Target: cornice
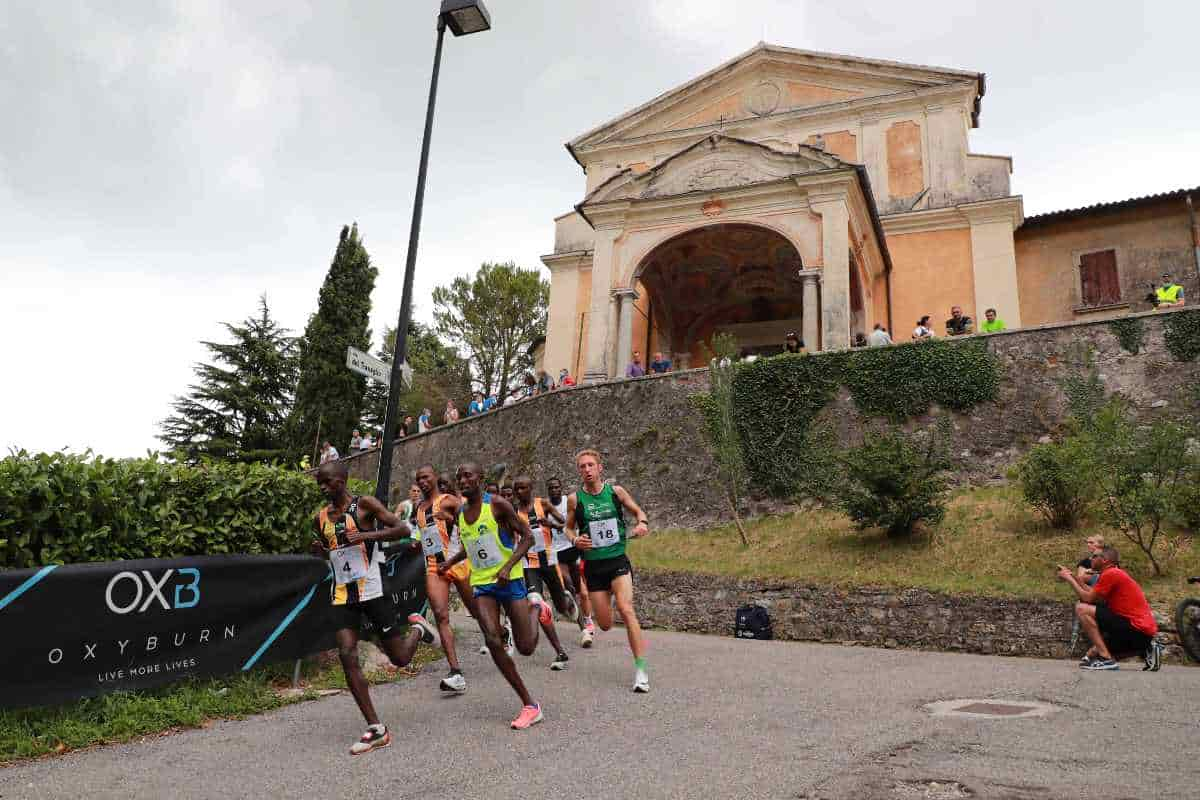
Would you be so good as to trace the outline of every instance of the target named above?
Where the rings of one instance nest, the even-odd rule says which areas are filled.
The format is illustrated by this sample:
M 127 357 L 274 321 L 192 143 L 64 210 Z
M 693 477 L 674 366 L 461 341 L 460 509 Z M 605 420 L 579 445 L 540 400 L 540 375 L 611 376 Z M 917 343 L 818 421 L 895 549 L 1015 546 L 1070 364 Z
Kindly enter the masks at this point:
M 585 262 L 591 262 L 593 250 L 581 250 L 562 253 L 547 254 L 540 257 L 543 264 L 554 274 L 555 272 L 573 268 L 577 269 L 583 266 Z
M 1014 230 L 1021 225 L 1024 219 L 1023 214 L 1023 199 L 1020 194 L 1006 197 L 965 204 L 957 206 L 972 225 L 1009 220 Z
M 1010 220 L 1014 229 L 1023 222 L 1023 201 L 1020 195 L 926 210 L 894 214 L 880 217 L 884 232 L 889 235 L 969 228 L 976 225 L 1005 220 Z

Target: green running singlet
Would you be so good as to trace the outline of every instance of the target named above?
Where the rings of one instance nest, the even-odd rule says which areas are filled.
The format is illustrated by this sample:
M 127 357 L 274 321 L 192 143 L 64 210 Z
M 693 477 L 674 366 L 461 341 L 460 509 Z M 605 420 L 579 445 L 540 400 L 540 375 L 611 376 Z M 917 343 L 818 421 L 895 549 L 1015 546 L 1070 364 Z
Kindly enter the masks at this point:
M 601 491 L 594 495 L 580 488 L 576 493 L 577 504 L 575 512 L 576 524 L 580 534 L 587 534 L 591 539 L 593 548 L 579 551 L 585 561 L 597 561 L 620 557 L 625 554 L 627 535 L 623 509 L 610 484 L 604 484 Z
M 512 538 L 506 544 L 493 515 L 490 500 L 482 503 L 479 516 L 474 523 L 468 523 L 465 518 L 465 503 L 458 517 L 458 527 L 462 545 L 471 563 L 470 583 L 473 587 L 495 584 L 497 574 L 512 555 Z

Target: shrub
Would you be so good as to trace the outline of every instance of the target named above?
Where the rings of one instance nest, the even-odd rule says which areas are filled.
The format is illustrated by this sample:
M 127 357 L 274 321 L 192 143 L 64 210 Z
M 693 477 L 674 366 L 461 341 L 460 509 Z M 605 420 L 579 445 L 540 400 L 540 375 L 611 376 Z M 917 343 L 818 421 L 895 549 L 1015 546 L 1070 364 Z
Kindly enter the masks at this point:
M 1070 437 L 1062 442 L 1036 445 L 1017 466 L 1017 476 L 1024 497 L 1055 529 L 1074 529 L 1097 497 L 1092 454 L 1086 442 L 1082 437 Z
M 862 446 L 852 450 L 841 459 L 843 475 L 834 491 L 838 503 L 860 530 L 873 527 L 883 528 L 891 538 L 910 535 L 918 522 L 939 523 L 944 516 L 947 485 L 943 473 L 949 466 L 946 454 L 947 426 L 943 424 L 922 443 L 893 431 L 867 436 Z
M 292 470 L 258 464 L 206 463 L 195 466 L 160 462 L 152 458 L 118 460 L 63 454 L 30 454 L 22 451 L 0 460 L 0 568 L 27 568 L 49 564 L 233 553 L 257 554 L 303 552 L 309 539 L 309 520 L 322 499 L 311 476 Z

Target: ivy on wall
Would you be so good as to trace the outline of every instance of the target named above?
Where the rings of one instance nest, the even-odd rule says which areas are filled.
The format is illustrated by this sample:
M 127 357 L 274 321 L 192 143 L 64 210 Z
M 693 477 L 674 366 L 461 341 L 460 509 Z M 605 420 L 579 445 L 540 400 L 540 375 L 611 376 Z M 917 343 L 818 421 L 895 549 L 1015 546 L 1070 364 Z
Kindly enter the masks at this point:
M 1186 362 L 1195 360 L 1200 353 L 1200 311 L 1189 311 L 1168 314 L 1163 317 L 1164 337 L 1166 346 L 1177 361 Z
M 1000 380 L 999 365 L 982 340 L 937 340 L 886 347 L 808 355 L 782 355 L 742 365 L 734 379 L 733 399 L 746 465 L 755 484 L 776 496 L 790 496 L 830 475 L 833 439 L 828 430 L 813 424 L 821 410 L 831 402 L 840 386 L 846 386 L 858 408 L 868 415 L 885 417 L 895 422 L 927 412 L 934 403 L 959 412 L 996 398 Z
M 1132 354 L 1138 354 L 1144 342 L 1145 334 L 1143 319 L 1136 317 L 1114 319 L 1108 325 L 1117 338 L 1123 350 Z

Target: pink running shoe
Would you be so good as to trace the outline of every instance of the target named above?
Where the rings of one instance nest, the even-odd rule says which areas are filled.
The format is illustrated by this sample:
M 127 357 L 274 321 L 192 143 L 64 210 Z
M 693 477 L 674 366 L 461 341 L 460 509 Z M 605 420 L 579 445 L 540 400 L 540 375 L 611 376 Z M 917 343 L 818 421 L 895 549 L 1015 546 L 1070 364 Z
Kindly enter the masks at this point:
M 543 715 L 539 704 L 536 704 L 524 706 L 517 718 L 512 721 L 511 728 L 515 730 L 525 730 L 535 724 L 543 721 Z
M 550 625 L 553 621 L 553 616 L 551 608 L 539 594 L 535 592 L 531 592 L 528 596 L 531 603 L 538 607 L 538 616 L 539 622 L 543 625 Z

